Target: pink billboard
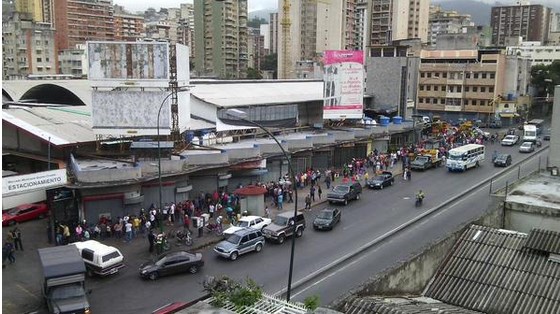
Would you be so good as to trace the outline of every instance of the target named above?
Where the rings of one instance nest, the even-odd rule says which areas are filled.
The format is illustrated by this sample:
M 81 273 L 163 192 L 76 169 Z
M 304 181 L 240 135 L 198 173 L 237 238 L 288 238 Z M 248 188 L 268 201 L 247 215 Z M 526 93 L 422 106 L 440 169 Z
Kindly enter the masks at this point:
M 363 94 L 364 72 L 364 55 L 362 51 L 330 50 L 324 52 L 323 60 L 324 64 L 324 90 L 323 119 L 361 119 L 363 116 Z

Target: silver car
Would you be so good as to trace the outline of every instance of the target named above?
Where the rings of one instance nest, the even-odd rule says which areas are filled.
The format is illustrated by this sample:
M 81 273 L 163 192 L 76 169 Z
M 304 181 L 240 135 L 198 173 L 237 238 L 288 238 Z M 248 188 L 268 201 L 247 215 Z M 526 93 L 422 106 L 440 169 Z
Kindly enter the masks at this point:
M 225 239 L 217 244 L 214 249 L 217 254 L 225 258 L 232 260 L 236 260 L 238 256 L 252 251 L 259 252 L 261 251 L 265 243 L 265 239 L 261 231 L 250 228 L 244 228 L 236 231 Z
M 531 142 L 524 142 L 519 148 L 519 152 L 524 153 L 529 153 L 534 152 L 534 144 Z

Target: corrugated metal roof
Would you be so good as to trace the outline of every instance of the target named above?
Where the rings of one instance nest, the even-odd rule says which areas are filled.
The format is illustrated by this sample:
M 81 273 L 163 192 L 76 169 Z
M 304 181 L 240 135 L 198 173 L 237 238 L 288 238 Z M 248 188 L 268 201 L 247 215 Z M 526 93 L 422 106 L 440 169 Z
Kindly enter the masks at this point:
M 258 82 L 219 84 L 196 84 L 191 91 L 192 95 L 197 98 L 220 107 L 231 107 L 270 104 L 283 104 L 323 100 L 323 81 L 280 81 L 268 82 L 264 81 Z
M 474 311 L 451 305 L 439 302 L 424 302 L 420 299 L 416 298 L 400 297 L 389 298 L 379 297 L 366 297 L 364 298 L 358 298 L 352 301 L 345 312 L 348 314 L 407 314 L 428 313 L 451 314 L 475 314 L 480 312 Z
M 560 254 L 560 233 L 548 230 L 536 229 L 532 229 L 524 246 L 526 248 L 545 252 L 547 253 Z
M 463 233 L 445 262 L 440 268 L 426 291 L 425 295 L 443 302 L 482 312 L 510 314 L 520 313 L 560 313 L 560 264 L 547 261 L 549 256 L 522 249 L 528 238 L 526 234 L 473 225 Z

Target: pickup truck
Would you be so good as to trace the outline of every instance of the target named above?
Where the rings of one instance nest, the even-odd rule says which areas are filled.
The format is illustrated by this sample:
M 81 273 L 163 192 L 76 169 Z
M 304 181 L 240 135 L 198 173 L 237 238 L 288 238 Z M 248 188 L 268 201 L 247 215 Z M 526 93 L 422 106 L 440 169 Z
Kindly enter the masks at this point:
M 359 200 L 362 192 L 362 187 L 360 183 L 356 182 L 352 183 L 341 184 L 336 186 L 327 194 L 327 200 L 331 203 L 344 203 L 344 205 L 347 205 L 349 201 L 354 199 Z
M 434 159 L 434 157 L 430 155 L 419 155 L 412 161 L 410 165 L 411 169 L 420 170 L 425 170 L 431 168 L 440 166 L 441 162 L 441 159 L 437 158 L 438 159 Z

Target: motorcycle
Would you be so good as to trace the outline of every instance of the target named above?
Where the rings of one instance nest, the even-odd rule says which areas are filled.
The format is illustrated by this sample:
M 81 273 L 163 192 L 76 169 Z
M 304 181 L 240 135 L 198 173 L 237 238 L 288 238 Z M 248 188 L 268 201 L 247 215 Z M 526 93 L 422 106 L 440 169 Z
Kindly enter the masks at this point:
M 179 244 L 183 243 L 188 246 L 192 246 L 193 242 L 193 240 L 189 231 L 182 231 L 180 230 L 176 232 L 175 236 Z
M 416 200 L 415 205 L 416 207 L 420 207 L 422 204 L 424 196 L 416 195 Z

